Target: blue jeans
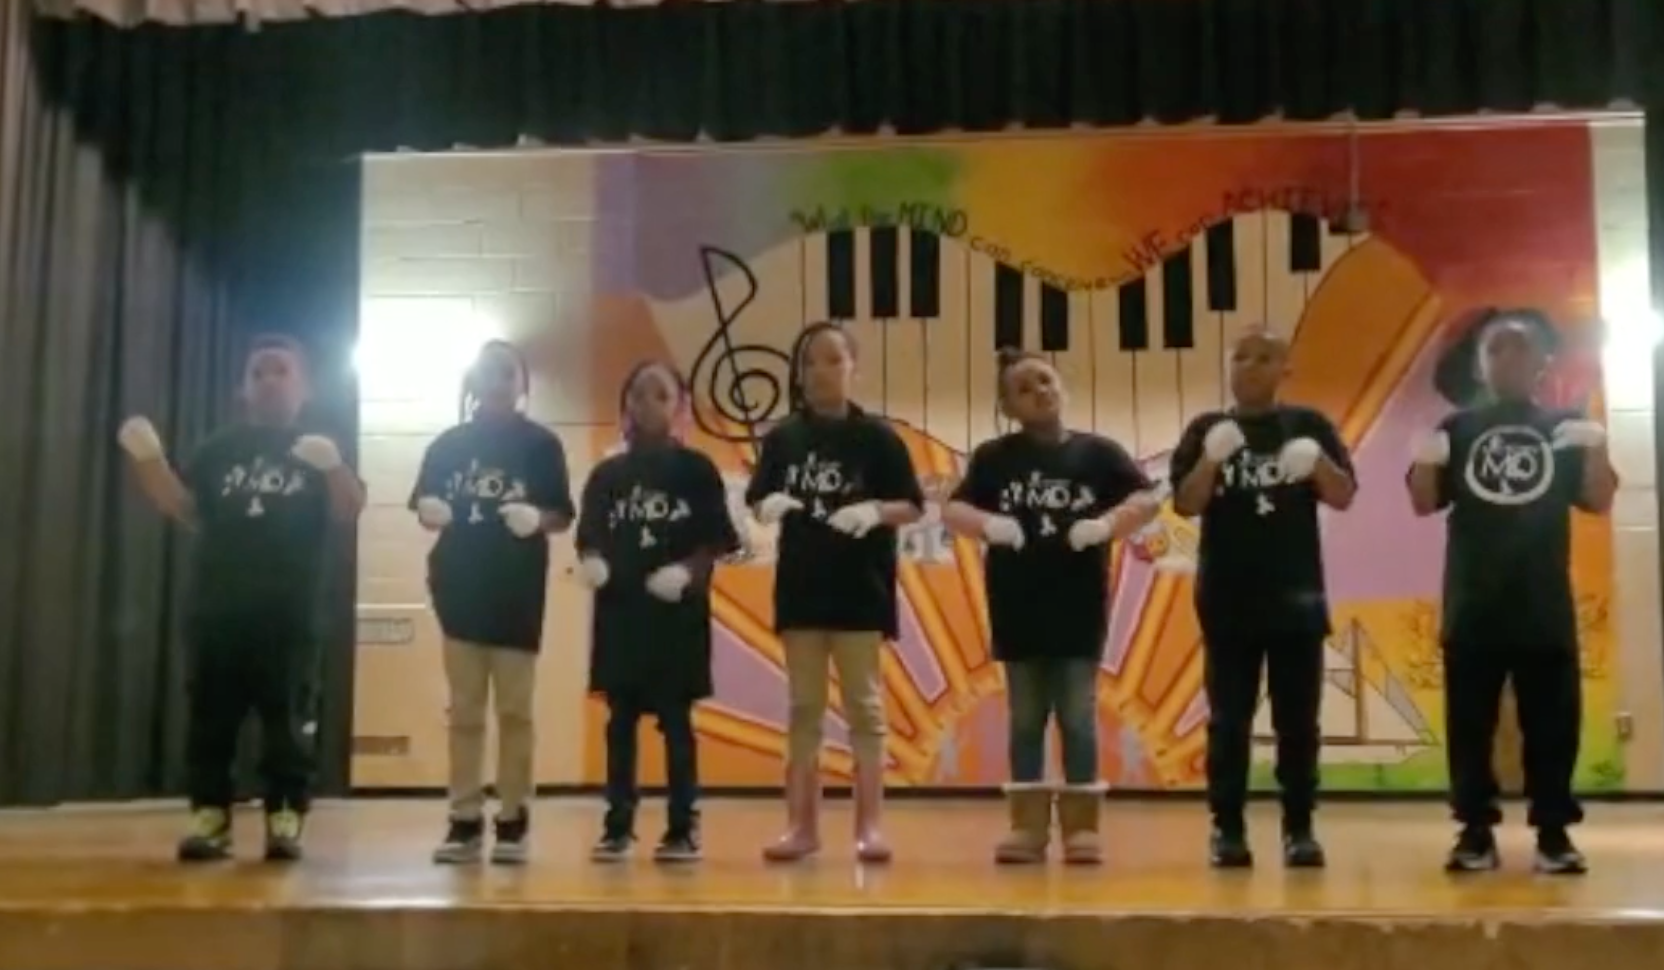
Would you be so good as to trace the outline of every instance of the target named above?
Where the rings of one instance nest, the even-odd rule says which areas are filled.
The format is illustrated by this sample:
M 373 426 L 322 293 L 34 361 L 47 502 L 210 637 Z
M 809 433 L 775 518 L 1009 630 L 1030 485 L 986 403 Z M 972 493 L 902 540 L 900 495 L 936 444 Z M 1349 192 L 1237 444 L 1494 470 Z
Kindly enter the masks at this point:
M 1044 781 L 1047 727 L 1055 714 L 1061 739 L 1064 780 L 1068 785 L 1086 785 L 1098 782 L 1097 693 L 1098 661 L 1091 659 L 1043 659 L 1005 663 L 1009 712 L 1009 765 L 1011 781 L 1018 784 Z

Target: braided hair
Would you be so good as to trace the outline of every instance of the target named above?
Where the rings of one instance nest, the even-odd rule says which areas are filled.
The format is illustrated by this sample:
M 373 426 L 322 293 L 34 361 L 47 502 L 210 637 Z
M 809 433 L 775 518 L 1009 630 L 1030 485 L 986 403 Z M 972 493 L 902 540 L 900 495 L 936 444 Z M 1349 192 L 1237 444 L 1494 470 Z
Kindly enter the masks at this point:
M 619 396 L 619 424 L 622 436 L 627 445 L 633 438 L 635 430 L 629 414 L 629 401 L 631 392 L 637 380 L 648 371 L 657 370 L 667 375 L 671 380 L 678 397 L 670 429 L 671 438 L 680 440 L 683 430 L 691 419 L 691 388 L 684 375 L 670 363 L 659 360 L 649 359 L 636 364 L 629 372 L 622 383 Z
M 791 412 L 799 412 L 808 409 L 804 391 L 803 372 L 805 355 L 814 340 L 823 333 L 836 333 L 842 338 L 852 358 L 858 356 L 859 347 L 852 333 L 835 322 L 819 321 L 805 326 L 792 343 L 789 353 L 788 407 Z
M 483 362 L 492 354 L 501 354 L 510 358 L 515 364 L 518 380 L 519 395 L 522 400 L 529 395 L 529 366 L 523 354 L 515 344 L 505 340 L 493 339 L 482 345 L 475 360 L 463 378 L 459 407 L 461 420 L 466 421 L 472 418 L 479 405 L 477 390 L 477 372 Z

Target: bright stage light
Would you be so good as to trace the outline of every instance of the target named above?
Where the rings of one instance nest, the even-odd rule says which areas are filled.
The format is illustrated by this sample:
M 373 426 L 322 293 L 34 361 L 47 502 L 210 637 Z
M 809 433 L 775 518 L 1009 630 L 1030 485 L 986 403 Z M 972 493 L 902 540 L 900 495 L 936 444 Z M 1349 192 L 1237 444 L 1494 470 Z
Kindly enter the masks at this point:
M 483 344 L 502 335 L 499 323 L 478 311 L 469 299 L 380 299 L 364 301 L 360 322 L 360 339 L 353 358 L 359 375 L 361 398 L 367 401 L 423 403 L 433 401 L 454 411 L 463 377 Z
M 1655 352 L 1664 338 L 1664 320 L 1651 304 L 1646 258 L 1629 260 L 1603 278 L 1601 306 L 1604 323 L 1602 354 L 1603 381 L 1607 408 L 1615 410 L 1646 410 L 1653 406 Z

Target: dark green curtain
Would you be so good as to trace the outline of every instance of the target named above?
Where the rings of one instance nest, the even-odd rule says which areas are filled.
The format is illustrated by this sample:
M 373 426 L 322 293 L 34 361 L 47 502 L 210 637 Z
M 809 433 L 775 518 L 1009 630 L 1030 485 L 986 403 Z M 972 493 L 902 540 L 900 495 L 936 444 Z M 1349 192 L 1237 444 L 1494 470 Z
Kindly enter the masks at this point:
M 188 49 L 161 35 L 50 29 L 8 16 L 0 39 L 0 268 L 0 803 L 44 804 L 67 800 L 134 797 L 179 791 L 183 779 L 181 626 L 187 544 L 139 502 L 113 441 L 117 425 L 128 414 L 148 414 L 181 456 L 234 414 L 234 387 L 244 343 L 258 331 L 290 331 L 310 345 L 319 393 L 312 423 L 350 443 L 356 441 L 356 404 L 347 363 L 356 323 L 359 166 L 298 160 L 259 115 L 230 110 L 222 85 L 232 48 L 212 42 Z M 320 657 L 327 786 L 343 787 L 351 689 L 351 565 L 330 578 L 331 637 Z
M 0 45 L 0 743 L 0 803 L 137 796 L 179 789 L 181 542 L 136 503 L 110 442 L 119 419 L 136 410 L 154 415 L 175 447 L 186 448 L 232 414 L 231 382 L 241 344 L 253 331 L 286 330 L 310 344 L 320 393 L 315 423 L 351 443 L 356 409 L 348 357 L 355 338 L 360 154 L 369 150 L 512 146 L 527 137 L 554 145 L 641 137 L 676 141 L 873 132 L 885 127 L 908 133 L 1218 120 L 1359 118 L 1608 106 L 1617 100 L 1664 105 L 1664 4 L 1657 0 L 879 0 L 776 3 L 743 0 L 623 9 L 542 4 L 446 18 L 393 14 L 261 26 L 121 29 L 89 20 L 25 22 L 22 3 L 8 3 Z M 320 682 L 326 791 L 345 785 L 352 690 L 352 565 L 345 547 L 332 587 Z M 1664 230 L 1658 125 L 1650 126 L 1654 251 Z

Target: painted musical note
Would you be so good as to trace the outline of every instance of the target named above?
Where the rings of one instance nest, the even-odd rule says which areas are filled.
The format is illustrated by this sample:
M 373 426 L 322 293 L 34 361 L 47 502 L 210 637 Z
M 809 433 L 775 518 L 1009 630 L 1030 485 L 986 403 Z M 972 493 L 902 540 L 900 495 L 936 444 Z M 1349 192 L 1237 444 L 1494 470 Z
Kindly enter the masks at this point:
M 786 352 L 765 344 L 737 342 L 731 330 L 758 293 L 757 277 L 741 257 L 712 246 L 700 247 L 702 270 L 715 318 L 715 330 L 694 361 L 692 383 L 698 396 L 702 390 L 704 401 L 694 408 L 695 419 L 702 431 L 721 440 L 757 445 L 760 440 L 759 425 L 786 408 L 784 379 L 791 365 Z M 744 295 L 730 307 L 716 284 L 724 265 L 745 279 Z

